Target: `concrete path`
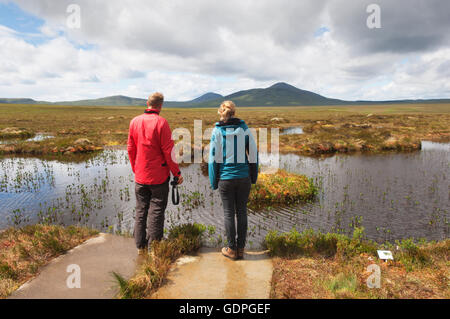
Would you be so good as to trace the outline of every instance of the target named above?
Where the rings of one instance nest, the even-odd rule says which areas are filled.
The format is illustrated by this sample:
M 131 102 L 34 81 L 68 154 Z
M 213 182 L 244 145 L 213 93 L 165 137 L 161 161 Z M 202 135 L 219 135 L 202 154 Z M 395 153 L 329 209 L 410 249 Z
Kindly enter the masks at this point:
M 243 260 L 234 261 L 222 256 L 219 249 L 202 248 L 197 256 L 186 256 L 179 259 L 174 267 L 169 274 L 164 284 L 152 297 L 156 299 L 176 299 L 180 298 L 195 299 L 209 299 L 214 298 L 223 299 L 229 299 L 233 298 L 240 299 L 246 298 L 251 299 L 262 298 L 260 299 L 269 298 L 271 285 L 272 270 L 272 261 L 265 252 L 247 252 Z
M 133 276 L 142 260 L 138 257 L 133 238 L 105 234 L 100 234 L 52 261 L 42 269 L 37 277 L 21 286 L 10 298 L 17 299 L 71 299 L 114 298 L 119 290 L 111 272 L 115 271 L 127 279 Z M 202 248 L 197 255 L 180 257 L 174 265 L 163 285 L 151 298 L 164 299 L 179 299 L 240 298 L 269 298 L 272 273 L 272 261 L 265 252 L 246 252 L 244 260 L 233 261 L 222 256 L 218 248 Z M 80 272 L 80 288 L 68 288 L 76 282 L 72 280 L 75 274 L 74 270 L 78 265 Z
M 117 292 L 117 286 L 110 272 L 114 271 L 127 278 L 131 277 L 136 271 L 136 266 L 137 252 L 133 239 L 106 234 L 101 234 L 98 236 L 89 240 L 65 254 L 55 259 L 45 266 L 36 278 L 26 283 L 13 293 L 11 298 L 20 299 L 34 299 L 38 298 L 47 299 L 69 299 L 114 298 Z M 73 279 L 75 274 L 74 270 L 77 266 L 72 266 L 71 272 L 67 272 L 69 265 L 78 265 L 80 272 L 80 280 L 81 288 L 68 288 L 67 282 L 68 278 Z M 72 285 L 77 282 L 69 280 Z

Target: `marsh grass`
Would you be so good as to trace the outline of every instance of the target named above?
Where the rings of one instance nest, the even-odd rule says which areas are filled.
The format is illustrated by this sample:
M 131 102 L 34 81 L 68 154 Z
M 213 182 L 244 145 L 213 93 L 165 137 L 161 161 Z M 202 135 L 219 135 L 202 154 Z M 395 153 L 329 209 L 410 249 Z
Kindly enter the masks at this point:
M 411 150 L 418 149 L 421 140 L 450 141 L 450 104 L 414 104 L 412 105 L 392 105 L 313 107 L 246 107 L 238 108 L 237 117 L 245 120 L 250 127 L 284 128 L 298 125 L 304 128 L 305 134 L 289 135 L 280 135 L 280 151 L 312 155 L 340 152 L 370 152 Z M 2 104 L 0 108 L 0 130 L 10 127 L 23 127 L 32 132 L 47 132 L 56 138 L 37 143 L 29 142 L 19 146 L 0 146 L 0 153 L 15 153 L 39 155 L 51 154 L 55 148 L 64 150 L 72 146 L 75 139 L 88 138 L 97 147 L 113 145 L 126 145 L 129 123 L 132 118 L 142 113 L 145 107 L 106 107 L 35 105 L 14 105 Z M 172 129 L 182 127 L 190 130 L 193 144 L 193 120 L 203 120 L 203 129 L 213 126 L 218 120 L 217 110 L 209 108 L 192 109 L 164 108 L 161 115 L 167 119 Z M 203 142 L 204 147 L 209 142 L 207 137 Z M 274 122 L 275 117 L 283 120 Z
M 310 118 L 303 123 L 303 131 L 307 134 L 297 135 L 284 135 L 280 137 L 280 150 L 294 152 L 306 155 L 329 154 L 335 153 L 370 152 L 375 153 L 393 151 L 413 151 L 421 148 L 421 140 L 450 141 L 450 132 L 448 128 L 450 123 L 450 117 L 448 113 L 450 109 L 448 105 L 436 106 L 434 110 L 444 112 L 440 114 L 433 114 L 433 108 L 427 108 L 428 114 L 421 113 L 410 114 L 407 108 L 395 107 L 391 110 L 397 114 L 390 114 L 389 108 L 382 109 L 378 107 L 373 108 L 374 112 L 378 111 L 378 114 L 336 113 L 323 112 L 322 117 L 315 120 Z
M 17 139 L 24 139 L 34 137 L 35 133 L 26 129 L 22 128 L 10 127 L 5 127 L 7 128 L 0 129 L 0 140 Z
M 308 229 L 300 233 L 296 229 L 292 229 L 290 232 L 281 234 L 277 231 L 271 231 L 266 235 L 265 244 L 271 255 L 292 258 L 303 255 L 306 256 L 316 256 L 333 257 L 338 254 L 341 257 L 348 257 L 363 253 L 368 253 L 372 255 L 376 255 L 377 245 L 373 241 L 363 240 L 361 234 L 363 230 L 361 227 L 354 230 L 353 238 L 343 234 L 333 233 L 326 233 L 326 234 Z
M 167 275 L 173 262 L 182 255 L 197 251 L 201 246 L 202 236 L 206 230 L 206 226 L 194 223 L 195 224 L 186 224 L 173 227 L 169 230 L 168 239 L 160 241 L 153 242 L 150 248 L 151 253 L 146 257 L 137 273 L 131 279 L 127 280 L 117 273 L 112 273 L 113 277 L 117 283 L 119 289 L 119 293 L 118 297 L 124 299 L 140 299 L 149 297 L 162 285 L 163 281 Z
M 62 157 L 69 159 L 72 159 L 79 154 L 92 153 L 103 150 L 103 147 L 94 144 L 88 145 L 79 145 L 76 143 L 77 137 L 55 137 L 55 138 L 38 141 L 19 141 L 15 143 L 0 145 L 0 153 L 6 155 L 10 154 L 38 156 L 49 156 L 53 158 Z
M 353 274 L 349 274 L 339 273 L 334 277 L 327 281 L 325 285 L 327 289 L 331 291 L 335 296 L 344 298 L 347 297 L 351 298 L 356 291 L 358 285 L 356 276 Z
M 41 225 L 37 224 L 20 228 L 10 228 L 0 233 L 0 298 L 5 298 L 21 285 L 28 280 L 36 275 L 41 267 L 46 264 L 52 259 L 62 254 L 78 245 L 97 234 L 98 232 L 90 229 L 73 226 L 65 227 L 57 226 Z
M 415 267 L 421 268 L 425 266 L 430 263 L 430 256 L 424 250 L 419 248 L 417 244 L 411 239 L 406 239 L 408 240 L 404 240 L 400 243 L 401 251 L 397 256 L 400 262 L 405 266 L 407 270 L 411 271 Z
M 362 227 L 356 227 L 352 237 L 341 234 L 325 234 L 309 230 L 299 233 L 295 229 L 288 233 L 280 234 L 276 232 L 269 232 L 265 241 L 270 253 L 274 258 L 274 270 L 271 297 L 276 298 L 450 298 L 450 271 L 448 265 L 450 261 L 450 239 L 439 242 L 414 241 L 410 239 L 398 241 L 394 244 L 390 243 L 379 244 L 365 239 Z M 367 265 L 378 264 L 381 270 L 381 288 L 368 288 L 366 283 L 367 279 L 372 273 L 367 271 Z M 386 262 L 378 260 L 376 249 L 390 249 L 394 255 L 394 261 Z

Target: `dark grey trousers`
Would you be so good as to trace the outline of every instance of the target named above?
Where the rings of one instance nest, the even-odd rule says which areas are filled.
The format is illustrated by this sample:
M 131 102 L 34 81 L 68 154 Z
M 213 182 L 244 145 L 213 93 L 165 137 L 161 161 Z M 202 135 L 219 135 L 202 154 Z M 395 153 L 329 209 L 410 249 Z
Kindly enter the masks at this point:
M 240 248 L 244 248 L 246 243 L 247 229 L 247 204 L 251 186 L 251 182 L 249 177 L 245 178 L 228 180 L 220 180 L 218 184 L 224 210 L 224 221 L 228 247 L 233 249 Z M 237 240 L 236 237 L 236 220 L 237 222 Z
M 162 240 L 164 233 L 164 215 L 167 205 L 169 190 L 169 179 L 165 183 L 157 185 L 144 185 L 136 183 L 135 185 L 136 203 L 136 211 L 134 232 L 134 236 L 137 248 L 144 248 L 150 244 L 154 240 Z

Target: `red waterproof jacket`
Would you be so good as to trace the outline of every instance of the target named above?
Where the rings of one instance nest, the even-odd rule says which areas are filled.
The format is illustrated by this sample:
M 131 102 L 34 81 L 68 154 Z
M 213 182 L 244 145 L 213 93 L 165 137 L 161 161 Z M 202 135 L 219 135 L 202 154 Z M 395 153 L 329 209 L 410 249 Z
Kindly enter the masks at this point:
M 135 181 L 140 184 L 149 185 L 155 185 L 164 183 L 169 177 L 171 171 L 174 176 L 181 176 L 178 164 L 172 160 L 171 154 L 174 144 L 171 131 L 167 120 L 159 115 L 159 110 L 151 109 L 147 109 L 144 114 L 134 118 L 130 123 L 128 142 L 128 152 L 133 172 L 135 173 Z

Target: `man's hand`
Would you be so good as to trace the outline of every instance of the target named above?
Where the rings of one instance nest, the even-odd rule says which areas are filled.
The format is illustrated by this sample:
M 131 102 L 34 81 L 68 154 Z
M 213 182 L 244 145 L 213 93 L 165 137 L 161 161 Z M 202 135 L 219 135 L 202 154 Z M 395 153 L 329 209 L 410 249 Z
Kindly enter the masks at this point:
M 184 177 L 180 176 L 178 178 L 178 185 L 181 185 L 182 184 L 184 179 L 182 178 Z

